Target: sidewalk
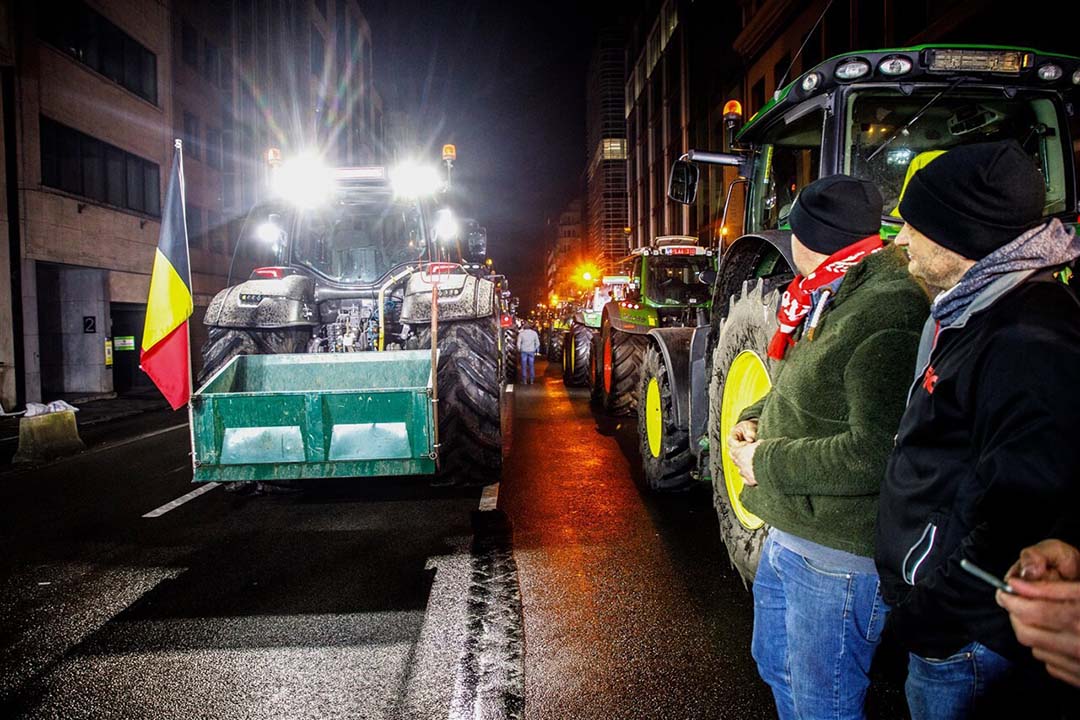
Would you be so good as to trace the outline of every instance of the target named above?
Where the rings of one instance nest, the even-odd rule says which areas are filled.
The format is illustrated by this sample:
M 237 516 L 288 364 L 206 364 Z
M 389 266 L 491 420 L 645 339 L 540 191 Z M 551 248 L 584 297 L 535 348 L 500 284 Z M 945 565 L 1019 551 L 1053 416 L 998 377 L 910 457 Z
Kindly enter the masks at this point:
M 76 419 L 77 425 L 83 440 L 89 447 L 110 435 L 110 427 L 117 421 L 156 411 L 168 410 L 168 404 L 156 389 L 150 389 L 130 393 L 120 396 L 107 397 L 80 402 L 83 398 L 69 395 L 50 399 L 63 399 L 78 408 Z M 0 467 L 8 466 L 18 446 L 19 424 L 19 417 L 0 417 Z M 186 413 L 182 418 L 186 420 Z

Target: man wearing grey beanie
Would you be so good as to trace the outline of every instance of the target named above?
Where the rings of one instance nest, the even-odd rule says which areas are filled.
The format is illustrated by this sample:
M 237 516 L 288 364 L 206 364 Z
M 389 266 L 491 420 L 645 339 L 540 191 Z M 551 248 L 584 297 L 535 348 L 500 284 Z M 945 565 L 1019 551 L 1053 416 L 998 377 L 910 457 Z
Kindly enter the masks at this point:
M 1029 712 L 1064 689 L 1053 686 L 1013 635 L 1007 613 L 996 604 L 993 588 L 961 567 L 962 560 L 1003 578 L 1022 550 L 1044 539 L 1057 528 L 1075 527 L 1080 505 L 1080 444 L 1075 433 L 1080 424 L 1080 297 L 1071 270 L 1080 254 L 1080 240 L 1057 219 L 1044 217 L 1045 184 L 1037 167 L 1016 142 L 965 145 L 948 151 L 913 176 L 899 207 L 905 224 L 895 243 L 908 248 L 910 272 L 926 284 L 933 301 L 920 345 L 916 371 L 880 497 L 876 535 L 876 559 L 884 597 L 891 607 L 888 624 L 910 654 L 906 695 L 913 720 L 999 715 L 1007 703 L 1020 698 Z M 1046 683 L 1048 693 L 1031 692 L 1033 678 Z

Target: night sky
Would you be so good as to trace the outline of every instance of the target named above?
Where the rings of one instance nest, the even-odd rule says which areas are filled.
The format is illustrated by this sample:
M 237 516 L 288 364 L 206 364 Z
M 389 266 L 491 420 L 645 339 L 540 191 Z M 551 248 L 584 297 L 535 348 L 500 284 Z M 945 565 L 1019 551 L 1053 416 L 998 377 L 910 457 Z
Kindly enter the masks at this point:
M 442 143 L 456 143 L 458 155 L 454 178 L 457 189 L 467 194 L 475 217 L 489 229 L 489 252 L 523 301 L 537 301 L 542 280 L 544 223 L 582 190 L 585 159 L 585 81 L 590 53 L 598 28 L 616 21 L 637 3 L 489 2 L 448 3 L 412 0 L 378 0 L 362 3 L 372 31 L 376 82 L 388 110 L 410 114 L 428 148 L 419 148 L 418 156 L 439 160 Z

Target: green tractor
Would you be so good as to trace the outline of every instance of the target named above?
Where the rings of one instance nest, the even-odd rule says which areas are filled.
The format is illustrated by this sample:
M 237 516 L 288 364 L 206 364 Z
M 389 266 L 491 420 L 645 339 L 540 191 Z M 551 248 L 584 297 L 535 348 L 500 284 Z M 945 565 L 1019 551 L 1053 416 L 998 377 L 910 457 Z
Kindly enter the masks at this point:
M 569 327 L 562 335 L 562 363 L 564 384 L 571 387 L 583 387 L 593 384 L 594 374 L 593 347 L 600 332 L 604 307 L 609 302 L 623 299 L 625 289 L 631 280 L 628 276 L 604 276 L 591 290 L 586 293 L 569 319 Z
M 699 281 L 704 272 L 709 277 L 715 266 L 714 250 L 699 246 L 697 238 L 686 236 L 660 236 L 649 247 L 637 248 L 621 264 L 629 266 L 630 282 L 624 299 L 607 303 L 602 312 L 599 345 L 599 397 L 604 410 L 613 415 L 632 414 L 637 410 L 639 372 L 645 351 L 649 346 L 649 333 L 655 329 L 693 327 L 705 323 L 710 305 L 709 287 Z
M 726 117 L 735 154 L 691 151 L 672 168 L 669 197 L 687 205 L 695 200 L 699 163 L 738 167 L 740 177 L 729 187 L 724 223 L 733 188 L 745 187 L 743 234 L 726 248 L 713 281 L 711 313 L 698 327 L 651 329 L 639 384 L 645 408 L 639 415 L 639 445 L 648 485 L 660 489 L 710 481 L 723 538 L 733 563 L 746 581 L 753 580 L 767 527 L 740 502 L 743 481 L 728 454 L 726 438 L 742 410 L 769 391 L 772 366 L 765 349 L 776 327 L 776 310 L 780 295 L 792 276 L 790 230 L 785 220 L 798 190 L 816 178 L 840 172 L 874 181 L 886 202 L 881 231 L 887 242 L 895 237 L 903 223 L 895 209 L 911 174 L 941 152 L 963 144 L 1013 138 L 1018 141 L 1042 170 L 1046 192 L 1045 215 L 1076 225 L 1078 208 L 1075 141 L 1079 139 L 1076 101 L 1080 84 L 1080 59 L 1013 47 L 933 46 L 844 53 L 810 69 L 781 91 L 740 129 L 738 115 Z

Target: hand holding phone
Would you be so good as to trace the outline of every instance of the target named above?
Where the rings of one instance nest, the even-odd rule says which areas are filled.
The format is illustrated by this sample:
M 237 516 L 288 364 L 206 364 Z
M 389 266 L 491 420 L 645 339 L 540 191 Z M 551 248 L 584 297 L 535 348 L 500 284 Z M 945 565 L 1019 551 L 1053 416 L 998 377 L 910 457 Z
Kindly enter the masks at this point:
M 1010 594 L 1016 594 L 1012 587 L 1000 579 L 982 569 L 965 559 L 961 559 L 961 567 L 970 574 L 997 589 Z

